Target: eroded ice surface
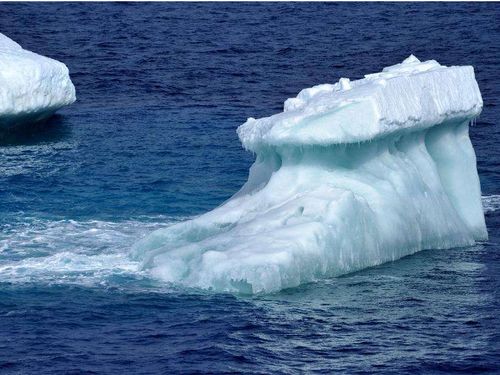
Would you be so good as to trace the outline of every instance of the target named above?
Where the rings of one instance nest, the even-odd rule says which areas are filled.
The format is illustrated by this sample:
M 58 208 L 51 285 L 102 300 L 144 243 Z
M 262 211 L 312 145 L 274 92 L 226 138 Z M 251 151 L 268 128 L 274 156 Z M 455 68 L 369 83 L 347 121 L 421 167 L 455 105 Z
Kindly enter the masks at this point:
M 50 116 L 60 108 L 75 101 L 75 89 L 70 79 L 68 69 L 65 64 L 47 57 L 25 50 L 18 44 L 4 35 L 0 33 L 0 129 L 8 128 L 19 125 L 40 121 Z
M 133 254 L 153 275 L 166 281 L 196 287 L 247 293 L 276 291 L 320 278 L 339 275 L 400 258 L 423 249 L 436 249 L 470 245 L 487 238 L 475 156 L 468 134 L 469 122 L 481 112 L 482 100 L 472 67 L 445 67 L 434 61 L 421 62 L 413 55 L 403 62 L 356 81 L 344 79 L 333 85 L 325 84 L 302 90 L 297 97 L 286 100 L 284 112 L 267 118 L 249 120 L 237 130 L 243 146 L 256 153 L 256 160 L 250 170 L 248 181 L 237 194 L 221 206 L 197 218 L 156 231 L 135 246 Z

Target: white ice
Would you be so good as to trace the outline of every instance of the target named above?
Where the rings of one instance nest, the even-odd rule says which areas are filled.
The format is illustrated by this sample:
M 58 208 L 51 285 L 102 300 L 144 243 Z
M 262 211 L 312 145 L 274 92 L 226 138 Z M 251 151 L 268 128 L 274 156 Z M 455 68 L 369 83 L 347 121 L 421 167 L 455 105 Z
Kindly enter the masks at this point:
M 336 276 L 397 259 L 424 249 L 438 249 L 465 246 L 487 239 L 475 154 L 468 135 L 469 123 L 482 110 L 482 98 L 471 66 L 445 67 L 434 61 L 421 62 L 412 55 L 402 63 L 355 81 L 344 78 L 334 85 L 325 84 L 302 90 L 296 98 L 286 100 L 284 112 L 267 118 L 249 120 L 237 129 L 244 147 L 256 153 L 256 160 L 250 170 L 248 181 L 237 194 L 221 206 L 199 217 L 154 232 L 136 245 L 132 254 L 152 275 L 165 281 L 193 287 L 244 293 L 273 292 L 322 278 Z
M 0 130 L 20 125 L 32 123 L 48 118 L 56 111 L 62 107 L 71 104 L 76 100 L 74 87 L 70 79 L 68 69 L 65 64 L 50 58 L 25 50 L 17 43 L 0 33 Z

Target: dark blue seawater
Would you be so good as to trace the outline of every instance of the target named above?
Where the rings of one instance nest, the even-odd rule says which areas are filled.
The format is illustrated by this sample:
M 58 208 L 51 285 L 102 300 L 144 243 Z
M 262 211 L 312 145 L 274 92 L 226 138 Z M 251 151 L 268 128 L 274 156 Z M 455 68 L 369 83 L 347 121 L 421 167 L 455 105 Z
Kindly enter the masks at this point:
M 500 9 L 498 3 L 309 4 L 217 4 L 1 3 L 0 30 L 27 48 L 67 63 L 77 90 L 78 101 L 42 126 L 2 136 L 0 148 L 0 373 L 22 374 L 113 373 L 153 374 L 162 373 L 383 373 L 494 373 L 499 369 L 500 181 L 500 77 L 499 73 Z M 281 111 L 283 101 L 306 87 L 347 77 L 354 79 L 401 61 L 412 53 L 422 60 L 435 59 L 446 65 L 474 65 L 485 107 L 471 134 L 478 158 L 490 241 L 470 248 L 429 251 L 343 277 L 321 281 L 271 295 L 245 296 L 211 293 L 162 284 L 137 271 L 127 256 L 132 244 L 152 230 L 214 208 L 239 189 L 254 157 L 242 150 L 234 129 L 249 117 L 261 117 Z

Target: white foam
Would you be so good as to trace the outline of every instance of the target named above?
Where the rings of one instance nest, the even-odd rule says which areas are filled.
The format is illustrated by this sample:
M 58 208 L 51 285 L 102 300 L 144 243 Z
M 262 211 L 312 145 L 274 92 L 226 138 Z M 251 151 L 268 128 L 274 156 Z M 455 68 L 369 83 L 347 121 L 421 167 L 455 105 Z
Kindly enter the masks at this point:
M 485 213 L 488 213 L 498 211 L 500 207 L 500 195 L 491 195 L 489 196 L 483 196 L 482 199 L 483 208 Z
M 0 33 L 0 129 L 40 121 L 50 116 L 61 107 L 71 104 L 76 100 L 75 89 L 70 79 L 68 69 L 65 64 L 50 58 L 25 50 L 18 44 L 4 35 Z
M 130 246 L 140 237 L 172 220 L 172 218 L 161 216 L 152 218 L 114 222 L 94 220 L 85 221 L 65 220 L 48 220 L 29 218 L 20 218 L 9 225 L 4 225 L 0 239 L 0 281 L 13 283 L 38 282 L 84 284 L 88 285 L 101 283 L 111 276 L 122 275 L 136 276 L 141 275 L 140 264 L 129 257 Z

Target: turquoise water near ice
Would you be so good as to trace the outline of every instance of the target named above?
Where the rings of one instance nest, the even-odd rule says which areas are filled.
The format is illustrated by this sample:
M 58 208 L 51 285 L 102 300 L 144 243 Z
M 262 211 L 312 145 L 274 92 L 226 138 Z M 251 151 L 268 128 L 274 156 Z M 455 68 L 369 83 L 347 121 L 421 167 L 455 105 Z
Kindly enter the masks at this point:
M 500 77 L 497 73 L 500 11 L 496 4 L 152 4 L 0 3 L 0 31 L 32 50 L 67 63 L 79 100 L 43 125 L 2 135 L 0 146 L 0 368 L 2 373 L 144 373 L 322 373 L 335 371 L 349 373 L 494 373 L 499 366 L 499 210 L 499 118 Z M 305 87 L 346 77 L 354 79 L 405 59 L 411 52 L 422 60 L 435 59 L 446 65 L 474 65 L 485 108 L 470 134 L 478 157 L 490 241 L 470 248 L 425 251 L 403 259 L 343 277 L 321 281 L 271 295 L 239 296 L 184 289 L 152 280 L 127 256 L 133 243 L 151 231 L 214 208 L 235 193 L 246 179 L 253 156 L 242 149 L 234 130 L 249 117 L 261 117 L 281 111 L 283 101 Z

